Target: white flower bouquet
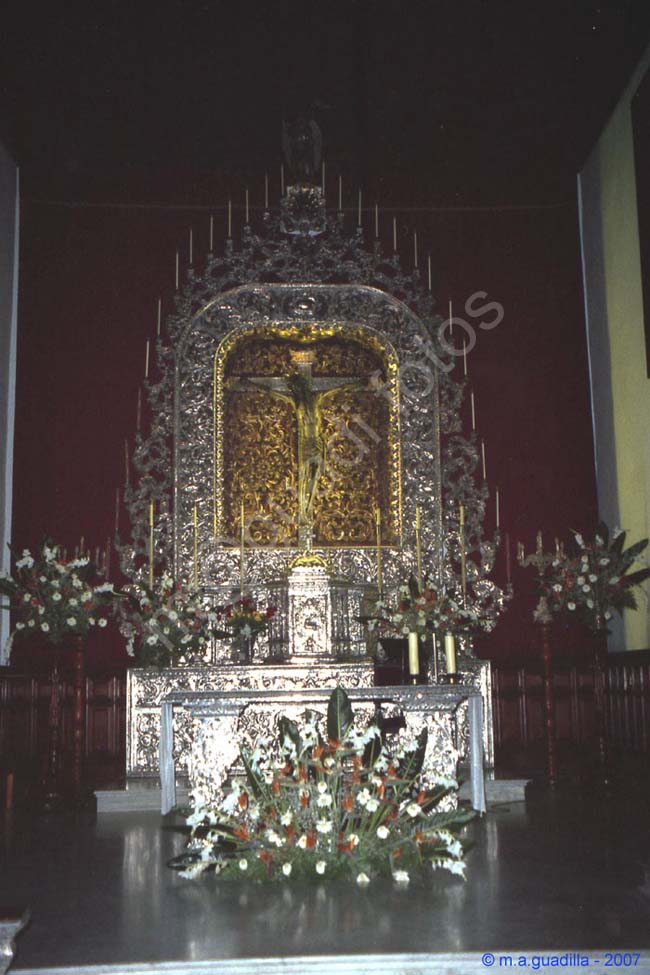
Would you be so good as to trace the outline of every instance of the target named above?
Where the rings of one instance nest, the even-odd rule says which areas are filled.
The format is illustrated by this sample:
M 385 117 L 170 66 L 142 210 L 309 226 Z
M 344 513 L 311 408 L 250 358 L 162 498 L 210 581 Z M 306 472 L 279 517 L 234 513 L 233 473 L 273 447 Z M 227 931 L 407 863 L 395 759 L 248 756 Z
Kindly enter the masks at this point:
M 246 877 L 258 881 L 283 881 L 290 877 L 316 880 L 344 875 L 363 886 L 383 876 L 402 886 L 422 870 L 442 869 L 464 877 L 464 847 L 457 833 L 476 814 L 463 809 L 438 810 L 441 800 L 457 789 L 457 782 L 441 777 L 423 777 L 422 769 L 426 746 L 426 729 L 416 738 L 401 733 L 393 747 L 388 746 L 375 722 L 362 731 L 355 729 L 350 701 L 342 688 L 331 693 L 325 729 L 316 715 L 307 713 L 301 725 L 281 717 L 277 743 L 259 739 L 253 752 L 240 748 L 247 779 L 234 779 L 223 801 L 215 805 L 195 797 L 195 808 L 187 820 L 192 829 L 186 852 L 169 863 L 189 879 L 211 869 L 224 878 Z

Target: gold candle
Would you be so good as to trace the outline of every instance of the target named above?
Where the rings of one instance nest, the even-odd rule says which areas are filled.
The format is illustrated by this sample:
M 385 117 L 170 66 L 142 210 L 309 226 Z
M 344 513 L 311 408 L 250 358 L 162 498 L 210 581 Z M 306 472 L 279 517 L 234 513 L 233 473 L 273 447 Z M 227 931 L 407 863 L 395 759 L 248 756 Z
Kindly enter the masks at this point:
M 242 499 L 240 509 L 240 595 L 243 599 L 245 576 L 245 523 L 244 502 Z
M 195 502 L 193 510 L 194 541 L 194 589 L 198 590 L 198 512 L 197 505 Z
M 409 674 L 412 678 L 419 674 L 419 636 L 417 632 L 410 632 L 408 636 L 408 648 Z
M 383 589 L 382 566 L 381 537 L 381 512 L 378 506 L 375 513 L 376 521 L 376 545 L 377 567 L 377 585 L 380 598 L 381 598 Z
M 416 546 L 417 573 L 418 575 L 418 585 L 420 593 L 423 591 L 422 566 L 421 547 L 421 522 L 420 509 L 418 505 L 416 505 L 415 522 Z
M 149 506 L 149 524 L 150 528 L 149 541 L 149 588 L 153 590 L 154 580 L 154 502 L 152 497 Z
M 456 674 L 456 660 L 455 639 L 452 633 L 445 633 L 444 641 L 446 665 L 447 673 L 452 674 Z
M 464 536 L 465 514 L 464 507 L 461 502 L 459 505 L 459 538 L 461 565 L 461 580 L 463 601 L 463 605 L 466 606 L 467 575 L 466 574 L 465 540 Z

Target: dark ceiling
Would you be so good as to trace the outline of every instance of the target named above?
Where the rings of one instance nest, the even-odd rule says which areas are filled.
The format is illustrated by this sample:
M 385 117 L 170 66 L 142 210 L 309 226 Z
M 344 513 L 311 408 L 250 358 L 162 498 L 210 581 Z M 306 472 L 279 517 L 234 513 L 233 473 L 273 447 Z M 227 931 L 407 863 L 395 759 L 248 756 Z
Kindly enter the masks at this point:
M 323 129 L 329 171 L 363 183 L 375 194 L 404 204 L 418 197 L 441 203 L 493 204 L 560 201 L 572 195 L 575 175 L 650 36 L 649 0 L 549 0 L 545 3 L 505 0 L 347 0 L 343 2 L 203 2 L 175 0 L 153 5 L 145 0 L 88 4 L 68 3 L 49 8 L 33 3 L 11 3 L 4 13 L 0 81 L 1 137 L 22 165 L 24 193 L 42 198 L 144 200 L 160 197 L 170 203 L 210 192 L 211 175 L 245 180 L 279 164 L 281 118 L 312 104 Z

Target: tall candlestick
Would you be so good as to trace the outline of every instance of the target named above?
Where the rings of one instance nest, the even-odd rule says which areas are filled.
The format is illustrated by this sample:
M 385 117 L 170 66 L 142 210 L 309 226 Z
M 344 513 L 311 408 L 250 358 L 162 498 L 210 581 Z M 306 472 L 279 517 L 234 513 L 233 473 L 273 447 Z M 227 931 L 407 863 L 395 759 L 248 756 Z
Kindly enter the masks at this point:
M 375 238 L 379 239 L 379 211 L 378 204 L 375 204 Z
M 339 212 L 342 212 L 342 177 L 343 176 L 339 175 L 338 180 L 338 206 Z
M 456 658 L 455 639 L 453 633 L 446 633 L 445 636 L 444 641 L 446 664 L 447 674 L 456 674 Z
M 459 503 L 459 539 L 461 566 L 461 582 L 463 601 L 463 605 L 466 606 L 467 584 L 466 561 L 464 529 L 465 521 L 465 512 L 463 504 Z
M 145 365 L 145 373 L 144 378 L 148 380 L 149 374 L 149 368 L 150 346 L 150 342 L 147 338 L 146 344 Z
M 178 291 L 179 289 L 179 252 L 177 249 L 176 253 L 175 264 L 175 290 Z
M 280 170 L 281 193 L 281 196 L 284 196 L 285 192 L 285 186 L 284 167 L 281 163 Z
M 414 253 L 414 267 L 417 268 L 418 266 L 418 250 L 417 237 L 417 233 L 415 230 L 413 235 Z
M 475 399 L 473 389 L 471 392 L 471 413 L 472 431 L 476 431 L 476 418 L 475 403 Z
M 212 253 L 214 245 L 214 217 L 215 216 L 211 215 L 209 225 L 209 252 Z
M 381 512 L 378 506 L 375 513 L 376 521 L 376 546 L 377 568 L 377 585 L 380 598 L 381 598 L 383 590 L 382 563 L 381 538 Z
M 409 674 L 413 679 L 419 675 L 419 635 L 416 631 L 408 633 L 408 652 Z
M 395 216 L 393 219 L 393 248 L 394 252 L 397 252 L 397 219 Z
M 485 445 L 485 441 L 482 439 L 481 444 L 482 469 L 483 480 L 487 480 L 486 475 L 486 462 Z
M 249 220 L 249 190 L 250 189 L 246 188 L 245 193 L 245 224 L 248 225 L 250 221 Z
M 265 210 L 269 210 L 269 181 L 268 172 L 265 175 Z
M 158 299 L 157 316 L 157 331 L 156 333 L 159 338 L 161 332 L 161 320 L 162 304 L 160 296 Z
M 194 591 L 198 590 L 198 512 L 197 505 L 195 502 L 193 510 L 194 545 Z
M 245 521 L 244 502 L 242 499 L 240 507 L 240 598 L 243 598 L 245 578 Z
M 416 558 L 419 592 L 422 593 L 423 589 L 422 569 L 421 536 L 421 523 L 420 508 L 416 504 L 415 521 L 416 543 Z
M 193 264 L 193 230 L 194 229 L 190 228 L 189 233 L 189 262 L 190 268 Z
M 230 240 L 232 236 L 232 203 L 230 199 L 228 201 L 227 231 L 227 236 Z
M 154 502 L 152 497 L 149 506 L 149 524 L 150 528 L 149 545 L 149 588 L 153 590 L 154 582 Z
M 497 487 L 495 497 L 495 512 L 496 528 L 499 529 L 500 527 L 500 497 L 499 490 Z
M 428 255 L 428 289 L 430 293 L 432 290 L 432 274 L 431 257 L 432 256 Z
M 510 542 L 510 538 L 509 533 L 505 532 L 505 545 L 506 567 L 506 576 L 507 584 L 510 585 L 511 583 L 511 563 Z
M 358 192 L 358 221 L 357 223 L 358 227 L 362 227 L 362 192 L 360 189 Z

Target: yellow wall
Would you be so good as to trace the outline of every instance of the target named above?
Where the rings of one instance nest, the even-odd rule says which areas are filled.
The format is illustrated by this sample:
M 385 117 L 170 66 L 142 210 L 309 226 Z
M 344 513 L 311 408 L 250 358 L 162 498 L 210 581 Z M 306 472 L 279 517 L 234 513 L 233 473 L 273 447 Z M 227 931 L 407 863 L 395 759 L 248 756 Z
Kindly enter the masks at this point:
M 597 424 L 599 399 L 606 394 L 592 378 L 592 398 L 595 410 L 596 455 L 600 458 L 599 483 L 607 479 L 602 464 L 615 464 L 615 486 L 619 525 L 628 532 L 627 542 L 631 543 L 650 535 L 650 381 L 647 376 L 631 107 L 631 100 L 650 63 L 649 49 L 601 135 L 580 179 L 597 178 L 600 201 L 600 237 L 603 276 L 604 326 L 609 347 L 610 401 L 611 423 L 609 433 Z M 650 617 L 647 600 L 639 593 L 639 610 L 624 613 L 624 648 L 630 649 L 650 648 Z M 600 499 L 601 516 L 608 520 L 604 508 L 614 511 L 613 499 Z M 589 266 L 585 259 L 585 282 L 589 290 Z M 610 443 L 599 447 L 599 437 L 608 436 Z M 582 212 L 583 223 L 595 217 Z M 589 297 L 587 293 L 587 311 L 589 320 Z

